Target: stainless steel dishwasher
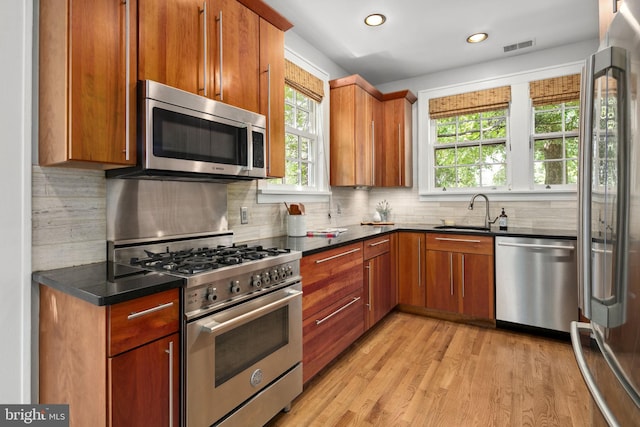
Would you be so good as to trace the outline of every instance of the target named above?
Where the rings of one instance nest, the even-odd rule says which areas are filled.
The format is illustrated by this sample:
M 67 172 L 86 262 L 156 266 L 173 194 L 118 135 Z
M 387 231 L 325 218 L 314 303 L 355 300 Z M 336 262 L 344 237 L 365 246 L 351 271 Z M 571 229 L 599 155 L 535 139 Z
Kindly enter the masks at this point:
M 570 331 L 570 322 L 578 319 L 578 299 L 576 261 L 576 241 L 563 239 L 516 237 L 495 237 L 496 288 L 496 320 L 566 332 Z

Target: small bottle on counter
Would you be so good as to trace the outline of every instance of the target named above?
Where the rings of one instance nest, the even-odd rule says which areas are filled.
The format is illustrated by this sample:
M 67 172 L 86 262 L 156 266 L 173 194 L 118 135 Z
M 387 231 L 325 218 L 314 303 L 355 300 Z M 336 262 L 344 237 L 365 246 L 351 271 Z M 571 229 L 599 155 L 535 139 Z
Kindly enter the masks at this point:
M 502 230 L 507 230 L 508 224 L 508 218 L 505 212 L 504 208 L 502 208 L 502 211 L 499 217 L 499 229 Z

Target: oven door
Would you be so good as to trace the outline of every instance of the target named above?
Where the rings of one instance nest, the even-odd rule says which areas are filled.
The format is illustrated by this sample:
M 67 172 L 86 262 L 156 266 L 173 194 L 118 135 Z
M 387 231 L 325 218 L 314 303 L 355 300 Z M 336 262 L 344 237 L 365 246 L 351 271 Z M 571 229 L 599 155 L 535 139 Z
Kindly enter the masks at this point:
M 273 292 L 233 307 L 193 321 L 187 324 L 186 351 L 186 412 L 187 426 L 209 426 L 267 387 L 300 363 L 302 359 L 302 294 L 300 281 L 294 285 Z

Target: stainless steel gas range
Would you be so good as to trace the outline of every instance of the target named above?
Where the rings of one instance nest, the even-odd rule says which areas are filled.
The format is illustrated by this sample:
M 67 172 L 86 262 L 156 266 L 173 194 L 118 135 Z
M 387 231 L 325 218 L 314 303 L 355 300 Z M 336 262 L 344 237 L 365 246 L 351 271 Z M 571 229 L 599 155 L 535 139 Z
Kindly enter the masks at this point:
M 260 246 L 232 245 L 232 234 L 217 234 L 206 236 L 183 236 L 179 238 L 130 242 L 110 242 L 109 247 L 114 261 L 119 264 L 128 264 L 142 269 L 162 272 L 186 279 L 182 294 L 183 336 L 184 420 L 186 426 L 258 426 L 265 423 L 282 409 L 288 409 L 292 401 L 302 390 L 302 308 L 300 266 L 301 253 L 281 248 L 267 248 Z
M 233 233 L 227 230 L 226 186 L 221 184 L 186 182 L 162 182 L 138 180 L 107 180 L 107 234 L 109 259 L 119 265 L 125 264 L 140 271 L 156 271 L 185 279 L 181 299 L 182 328 L 181 333 L 181 400 L 182 424 L 187 427 L 218 426 L 261 426 L 283 409 L 287 410 L 293 399 L 302 392 L 302 295 L 300 271 L 301 252 L 278 248 L 233 244 Z

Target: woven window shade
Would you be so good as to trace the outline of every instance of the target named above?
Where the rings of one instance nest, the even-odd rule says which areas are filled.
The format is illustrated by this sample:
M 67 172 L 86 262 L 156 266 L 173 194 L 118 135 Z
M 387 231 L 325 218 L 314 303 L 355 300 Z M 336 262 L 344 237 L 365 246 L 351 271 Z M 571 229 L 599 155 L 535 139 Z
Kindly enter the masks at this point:
M 429 112 L 430 118 L 435 119 L 502 109 L 507 108 L 511 99 L 511 94 L 510 85 L 501 87 L 471 92 L 455 95 L 430 99 L 429 102 Z
M 324 95 L 324 86 L 323 81 L 295 64 L 285 59 L 285 83 L 290 86 L 308 96 L 318 102 L 321 102 Z
M 575 101 L 580 99 L 580 74 L 571 75 L 535 81 L 529 83 L 530 93 L 530 97 L 534 106 L 539 106 L 564 102 Z

